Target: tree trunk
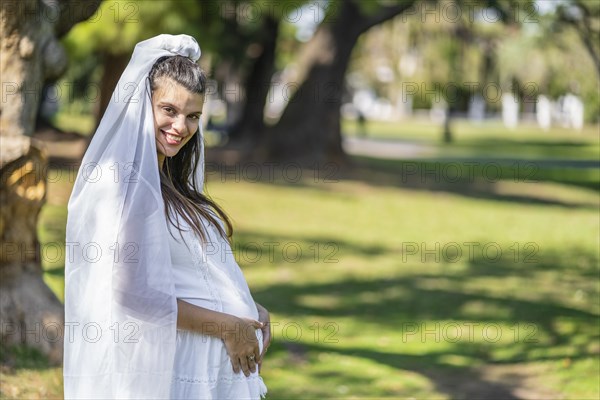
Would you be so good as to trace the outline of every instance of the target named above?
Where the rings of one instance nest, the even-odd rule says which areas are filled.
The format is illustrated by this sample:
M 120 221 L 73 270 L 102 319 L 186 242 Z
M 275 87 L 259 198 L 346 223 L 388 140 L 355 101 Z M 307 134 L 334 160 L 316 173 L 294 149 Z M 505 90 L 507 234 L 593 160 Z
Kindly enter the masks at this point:
M 0 234 L 2 241 L 2 250 L 0 254 L 0 338 L 3 345 L 26 344 L 37 348 L 47 355 L 52 362 L 59 363 L 62 358 L 63 307 L 43 281 L 37 232 L 37 218 L 45 198 L 46 186 L 47 156 L 29 136 L 33 134 L 36 116 L 44 83 L 54 80 L 63 73 L 67 65 L 66 54 L 58 41 L 74 24 L 91 16 L 99 6 L 100 0 L 65 0 L 53 2 L 45 2 L 37 0 L 0 1 L 0 76 L 2 80 L 2 100 L 0 104 L 0 181 L 1 191 Z
M 357 6 L 351 2 L 344 2 L 334 25 L 321 24 L 308 46 L 304 57 L 308 59 L 307 76 L 292 96 L 279 121 L 275 126 L 268 130 L 268 158 L 277 161 L 292 161 L 307 165 L 332 161 L 345 162 L 345 155 L 341 147 L 340 111 L 342 87 L 351 52 L 361 32 L 358 28 L 362 19 Z M 287 90 L 285 87 L 277 87 L 276 90 Z M 286 87 L 293 87 L 295 82 Z
M 48 164 L 47 157 L 35 140 L 25 136 L 2 136 L 2 157 L 0 165 L 0 236 L 2 243 L 2 251 L 0 255 L 0 311 L 1 339 L 3 345 L 11 345 L 24 344 L 38 349 L 48 356 L 51 362 L 59 363 L 62 357 L 63 307 L 52 291 L 43 283 L 40 255 L 40 247 L 36 233 L 38 215 L 45 200 L 46 186 L 45 172 Z
M 96 118 L 96 128 L 97 128 L 104 113 L 110 102 L 111 97 L 115 89 L 119 79 L 129 61 L 131 55 L 127 53 L 117 54 L 113 54 L 105 51 L 102 58 L 103 62 L 103 73 L 100 85 L 100 97 L 95 114 Z
M 455 83 L 457 88 L 458 83 L 462 81 L 463 71 L 463 62 L 465 55 L 467 42 L 471 41 L 471 31 L 459 21 L 450 33 L 455 49 L 452 53 L 451 58 L 449 61 L 451 66 L 450 71 L 449 82 Z M 452 129 L 452 122 L 458 110 L 461 97 L 460 92 L 458 89 L 454 96 L 449 95 L 447 101 L 448 104 L 443 125 L 443 142 L 447 144 L 454 142 L 454 135 Z
M 447 144 L 452 142 L 453 140 L 452 127 L 451 121 L 452 122 L 453 107 L 449 106 L 445 111 L 445 113 L 443 125 L 443 142 Z
M 358 2 L 348 0 L 338 3 L 340 7 L 338 14 L 334 16 L 333 21 L 323 21 L 314 36 L 308 44 L 300 63 L 305 65 L 306 75 L 299 77 L 296 91 L 292 96 L 279 121 L 275 126 L 266 130 L 264 147 L 266 147 L 267 158 L 277 161 L 294 161 L 306 166 L 319 167 L 328 162 L 343 164 L 347 163 L 347 158 L 342 148 L 341 141 L 340 109 L 345 75 L 352 51 L 360 35 L 371 27 L 387 20 L 411 7 L 413 2 L 406 2 L 393 6 L 379 7 L 374 14 L 366 15 Z M 276 90 L 287 90 L 279 86 Z
M 245 88 L 246 100 L 241 118 L 234 126 L 229 133 L 230 139 L 236 142 L 243 143 L 246 147 L 253 148 L 257 143 L 260 133 L 265 129 L 264 120 L 264 110 L 270 87 L 271 79 L 275 70 L 275 55 L 276 45 L 279 27 L 279 21 L 270 17 L 266 17 L 261 39 L 260 44 L 262 48 L 260 54 L 253 65 L 244 85 Z

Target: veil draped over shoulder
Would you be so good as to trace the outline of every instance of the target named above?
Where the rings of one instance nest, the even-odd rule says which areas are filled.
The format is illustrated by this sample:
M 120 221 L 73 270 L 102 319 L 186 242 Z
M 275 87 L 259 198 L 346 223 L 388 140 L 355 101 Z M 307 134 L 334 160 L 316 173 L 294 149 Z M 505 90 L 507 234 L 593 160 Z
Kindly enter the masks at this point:
M 177 308 L 168 241 L 168 232 L 163 199 L 161 194 L 148 73 L 158 57 L 168 55 L 183 55 L 196 62 L 202 53 L 195 39 L 186 35 L 163 35 L 137 43 L 130 60 L 117 85 L 107 109 L 83 158 L 68 205 L 66 236 L 65 279 L 64 387 L 65 399 L 168 399 L 175 354 L 177 319 Z M 202 189 L 204 180 L 204 148 L 200 147 L 202 156 L 196 162 L 196 180 Z M 199 139 L 202 145 L 202 129 L 200 124 Z

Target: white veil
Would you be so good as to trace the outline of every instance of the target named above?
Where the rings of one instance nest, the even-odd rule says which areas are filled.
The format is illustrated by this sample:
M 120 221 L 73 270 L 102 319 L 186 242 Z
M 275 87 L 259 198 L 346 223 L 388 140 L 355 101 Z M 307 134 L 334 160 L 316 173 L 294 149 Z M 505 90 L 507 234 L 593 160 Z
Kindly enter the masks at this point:
M 200 56 L 200 48 L 194 38 L 186 35 L 160 35 L 137 44 L 130 61 L 119 81 L 99 126 L 83 158 L 68 205 L 66 236 L 65 290 L 64 381 L 65 399 L 168 399 L 176 345 L 177 309 L 168 242 L 168 232 L 160 184 L 148 74 L 155 61 L 162 56 L 179 54 L 196 61 Z M 204 186 L 204 148 L 202 147 L 196 175 L 199 189 Z M 202 145 L 202 130 L 200 124 L 199 139 Z

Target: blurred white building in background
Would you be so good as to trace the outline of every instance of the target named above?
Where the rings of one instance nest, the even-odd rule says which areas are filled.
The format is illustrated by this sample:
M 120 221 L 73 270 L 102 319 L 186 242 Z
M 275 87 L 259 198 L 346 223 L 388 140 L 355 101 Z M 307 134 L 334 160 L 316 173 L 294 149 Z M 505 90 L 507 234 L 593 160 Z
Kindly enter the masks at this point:
M 584 119 L 584 106 L 582 101 L 579 97 L 569 93 L 559 99 L 559 103 L 561 107 L 560 111 L 561 123 L 563 127 L 572 128 L 579 130 L 583 129 Z
M 544 95 L 540 95 L 537 100 L 536 111 L 536 117 L 538 124 L 542 129 L 547 130 L 551 127 L 552 119 L 552 110 L 553 106 L 551 101 Z
M 580 97 L 570 93 L 560 97 L 556 101 L 551 101 L 548 97 L 541 95 L 537 98 L 536 113 L 536 117 L 538 124 L 542 129 L 547 130 L 553 125 L 557 125 L 566 128 L 571 128 L 577 130 L 581 130 L 584 125 L 584 105 Z
M 511 93 L 504 93 L 502 96 L 502 119 L 505 126 L 510 129 L 513 129 L 517 127 L 519 119 L 519 103 L 518 98 Z

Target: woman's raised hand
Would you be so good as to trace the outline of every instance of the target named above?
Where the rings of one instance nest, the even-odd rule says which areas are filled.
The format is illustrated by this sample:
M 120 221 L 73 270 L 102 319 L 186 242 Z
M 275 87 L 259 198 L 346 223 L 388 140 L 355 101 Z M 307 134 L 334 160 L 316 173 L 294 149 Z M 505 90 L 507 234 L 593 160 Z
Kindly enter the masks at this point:
M 242 370 L 247 377 L 252 373 L 256 372 L 256 366 L 260 364 L 262 360 L 256 333 L 256 329 L 263 329 L 263 324 L 255 319 L 234 317 L 233 314 L 221 331 L 221 337 L 225 344 L 227 352 L 230 358 L 234 372 L 237 374 Z

